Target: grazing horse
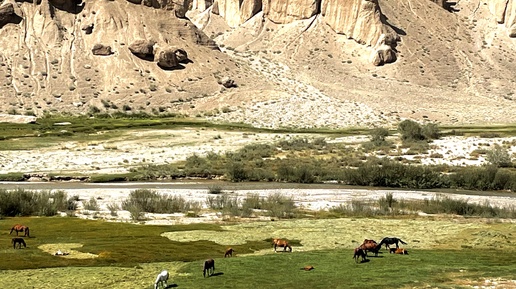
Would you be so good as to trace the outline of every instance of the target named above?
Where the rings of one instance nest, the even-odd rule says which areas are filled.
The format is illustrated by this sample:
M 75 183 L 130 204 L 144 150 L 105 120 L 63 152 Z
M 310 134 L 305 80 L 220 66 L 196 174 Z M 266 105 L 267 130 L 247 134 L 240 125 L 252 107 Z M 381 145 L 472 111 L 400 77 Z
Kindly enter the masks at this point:
M 203 276 L 206 277 L 206 273 L 208 273 L 208 277 L 212 275 L 213 275 L 215 268 L 215 263 L 213 259 L 208 259 L 204 261 L 203 268 Z
M 281 239 L 273 239 L 272 244 L 273 242 L 274 252 L 277 252 L 277 247 L 283 247 L 284 249 L 283 251 L 285 252 L 287 248 L 288 248 L 290 252 L 292 252 L 292 248 L 287 240 Z
M 381 248 L 381 245 L 385 244 L 386 249 L 390 249 L 389 245 L 391 245 L 395 244 L 397 249 L 399 247 L 398 243 L 401 243 L 406 245 L 408 243 L 406 243 L 400 239 L 395 237 L 385 237 L 387 238 L 383 238 L 379 245 Z
M 353 259 L 355 259 L 355 262 L 358 263 L 358 261 L 359 257 L 362 257 L 362 262 L 368 259 L 365 257 L 367 256 L 364 250 L 359 247 L 358 247 L 354 249 L 354 254 Z
M 228 248 L 225 252 L 224 258 L 228 257 L 232 257 L 233 253 L 234 252 L 236 251 L 232 248 Z
M 23 225 L 17 224 L 11 228 L 10 234 L 12 234 L 13 231 L 16 231 L 16 235 L 18 236 L 18 232 L 24 232 L 24 237 L 30 237 L 29 232 L 29 227 Z
M 358 248 L 362 249 L 365 253 L 366 257 L 368 251 L 374 253 L 377 258 L 379 250 L 382 247 L 375 242 L 377 241 L 365 239 L 364 241 Z
M 308 265 L 302 268 L 301 269 L 306 271 L 310 271 L 316 269 L 312 266 L 310 265 Z
M 11 243 L 13 244 L 13 248 L 16 249 L 16 245 L 17 243 L 20 250 L 22 245 L 26 248 L 27 247 L 25 242 L 23 238 L 17 237 L 14 238 L 13 237 Z
M 160 284 L 163 288 L 167 288 L 168 287 L 167 282 L 169 278 L 169 274 L 168 271 L 164 270 L 163 271 L 159 273 L 155 281 L 154 285 L 154 289 L 158 289 L 160 286 Z
M 406 249 L 400 248 L 390 248 L 390 253 L 395 254 L 399 254 L 408 255 L 408 251 Z

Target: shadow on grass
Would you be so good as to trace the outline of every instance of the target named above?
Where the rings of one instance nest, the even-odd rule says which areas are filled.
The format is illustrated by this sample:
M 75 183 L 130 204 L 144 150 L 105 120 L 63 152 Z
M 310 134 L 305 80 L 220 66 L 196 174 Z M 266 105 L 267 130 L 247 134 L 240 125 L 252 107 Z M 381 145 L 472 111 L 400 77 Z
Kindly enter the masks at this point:
M 222 272 L 218 272 L 217 273 L 213 273 L 213 274 L 209 276 L 211 277 L 216 276 L 220 276 L 225 274 Z
M 164 288 L 165 289 L 170 288 L 174 288 L 179 286 L 176 284 L 171 284 Z

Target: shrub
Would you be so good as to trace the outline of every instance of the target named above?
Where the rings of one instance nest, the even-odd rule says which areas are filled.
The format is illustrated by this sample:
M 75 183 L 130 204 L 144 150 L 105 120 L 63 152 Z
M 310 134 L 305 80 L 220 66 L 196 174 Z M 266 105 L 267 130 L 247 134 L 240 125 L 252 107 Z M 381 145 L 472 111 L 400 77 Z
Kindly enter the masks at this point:
M 95 198 L 93 197 L 91 197 L 88 201 L 84 203 L 84 209 L 93 211 L 97 211 L 99 210 L 99 206 Z
M 422 129 L 421 125 L 414 121 L 410 120 L 405 120 L 398 124 L 398 131 L 401 135 L 401 139 L 404 141 L 420 141 L 425 139 Z
M 405 120 L 398 124 L 398 131 L 401 135 L 402 140 L 410 142 L 413 141 L 419 141 L 437 139 L 440 137 L 440 133 L 439 128 L 435 123 L 429 123 L 424 126 L 422 126 L 416 122 L 411 120 Z
M 49 191 L 34 191 L 22 189 L 8 190 L 0 189 L 0 215 L 5 216 L 52 216 L 57 214 L 58 210 L 63 210 L 67 207 L 66 194 L 64 191 L 51 192 Z
M 512 163 L 511 158 L 507 149 L 497 144 L 496 143 L 492 150 L 488 151 L 487 153 L 486 160 L 491 164 L 497 167 L 508 167 L 512 166 Z
M 373 145 L 377 147 L 387 145 L 389 144 L 386 142 L 386 138 L 389 134 L 389 132 L 387 129 L 383 128 L 376 128 L 372 130 L 370 136 L 370 141 Z
M 171 196 L 161 195 L 154 191 L 146 189 L 138 189 L 130 193 L 129 198 L 122 203 L 122 208 L 129 211 L 138 209 L 143 212 L 156 213 L 166 213 L 187 212 L 190 208 L 190 203 L 181 196 Z

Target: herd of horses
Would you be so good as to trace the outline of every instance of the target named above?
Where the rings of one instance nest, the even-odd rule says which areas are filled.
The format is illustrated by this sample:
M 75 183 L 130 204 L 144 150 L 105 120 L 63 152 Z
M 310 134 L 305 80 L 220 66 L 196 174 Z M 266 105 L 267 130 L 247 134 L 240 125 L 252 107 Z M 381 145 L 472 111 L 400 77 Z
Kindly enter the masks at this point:
M 353 259 L 358 263 L 360 258 L 362 258 L 361 262 L 367 261 L 367 252 L 373 252 L 377 258 L 379 252 L 383 244 L 390 253 L 408 255 L 407 249 L 399 248 L 399 243 L 406 245 L 407 243 L 398 238 L 394 237 L 387 237 L 383 238 L 378 244 L 375 240 L 365 239 L 364 241 L 360 246 L 354 249 Z M 397 248 L 390 248 L 390 245 L 395 245 Z
M 408 254 L 408 250 L 399 247 L 399 243 L 404 244 L 408 244 L 397 237 L 387 237 L 382 239 L 379 244 L 373 240 L 365 239 L 363 243 L 358 247 L 354 249 L 354 254 L 353 258 L 358 264 L 360 257 L 364 263 L 367 259 L 367 252 L 371 252 L 378 256 L 379 251 L 385 244 L 385 248 L 391 253 L 396 254 Z M 29 227 L 20 224 L 16 224 L 11 229 L 9 234 L 16 232 L 16 237 L 12 238 L 11 242 L 14 249 L 23 247 L 27 247 L 25 240 L 21 237 L 18 237 L 19 233 L 24 233 L 23 237 L 27 237 L 30 238 L 30 232 Z M 288 241 L 289 240 L 274 238 L 272 241 L 274 252 L 277 252 L 277 248 L 283 248 L 283 252 L 292 252 L 292 247 Z M 154 283 L 154 288 L 158 289 L 159 287 L 168 288 L 167 282 L 169 278 L 169 272 L 165 270 L 159 273 Z M 203 262 L 203 276 L 206 277 L 206 276 L 210 277 L 214 274 L 215 266 L 215 260 L 210 258 Z M 231 247 L 226 249 L 224 256 L 224 258 L 228 257 L 232 257 L 235 250 Z M 308 271 L 313 270 L 314 266 L 304 266 L 303 270 Z M 395 245 L 397 248 L 390 248 L 390 245 Z

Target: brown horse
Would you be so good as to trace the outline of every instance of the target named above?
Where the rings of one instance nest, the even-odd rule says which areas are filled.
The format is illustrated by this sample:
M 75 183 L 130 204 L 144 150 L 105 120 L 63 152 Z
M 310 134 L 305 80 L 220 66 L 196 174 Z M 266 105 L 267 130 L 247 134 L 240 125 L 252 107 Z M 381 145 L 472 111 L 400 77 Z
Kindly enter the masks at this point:
M 233 252 L 234 252 L 236 251 L 232 248 L 228 248 L 225 252 L 224 258 L 228 257 L 232 257 L 233 256 Z
M 366 257 L 368 251 L 374 253 L 377 258 L 378 254 L 378 253 L 381 247 L 381 246 L 376 243 L 376 241 L 367 239 L 364 240 L 364 241 L 358 248 L 362 249 L 365 253 Z
M 362 257 L 362 262 L 366 261 L 367 260 L 366 256 L 367 256 L 364 250 L 359 247 L 358 247 L 354 249 L 354 254 L 353 259 L 355 259 L 355 262 L 358 263 L 359 256 L 360 257 Z
M 203 276 L 206 277 L 206 273 L 208 273 L 208 277 L 211 277 L 209 276 L 213 275 L 215 268 L 215 263 L 213 259 L 208 259 L 204 261 L 203 268 Z
M 16 231 L 16 235 L 18 236 L 18 232 L 24 232 L 24 237 L 30 237 L 29 231 L 29 227 L 23 225 L 17 224 L 11 228 L 10 234 L 12 234 L 13 231 Z
M 17 237 L 14 238 L 13 237 L 11 243 L 13 244 L 13 248 L 16 249 L 16 244 L 18 244 L 18 248 L 21 249 L 22 244 L 25 248 L 27 247 L 25 242 L 23 238 Z
M 310 265 L 308 265 L 302 268 L 301 269 L 306 271 L 310 271 L 316 269 L 312 266 Z
M 406 249 L 400 248 L 390 248 L 390 253 L 395 254 L 399 254 L 408 255 L 408 251 Z
M 274 248 L 274 252 L 277 252 L 277 247 L 282 247 L 285 249 L 282 251 L 286 252 L 287 247 L 291 253 L 292 252 L 292 248 L 287 240 L 281 239 L 273 239 L 272 243 L 273 243 Z

